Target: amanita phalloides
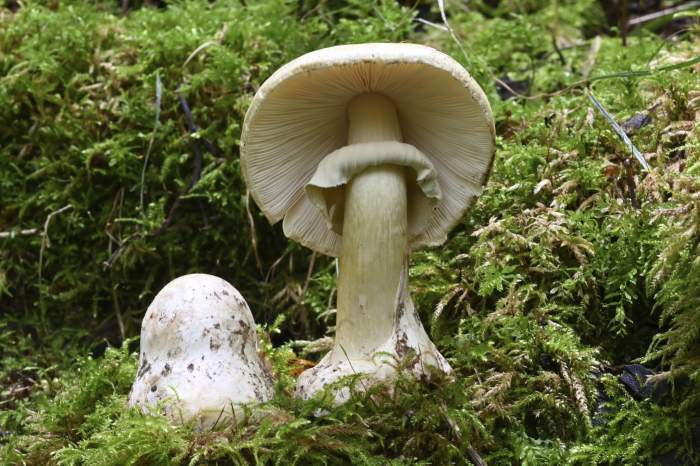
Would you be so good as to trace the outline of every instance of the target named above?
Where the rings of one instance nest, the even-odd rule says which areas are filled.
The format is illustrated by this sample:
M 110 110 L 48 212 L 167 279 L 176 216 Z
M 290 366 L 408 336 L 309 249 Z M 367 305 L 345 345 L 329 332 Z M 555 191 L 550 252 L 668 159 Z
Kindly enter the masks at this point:
M 257 351 L 257 332 L 250 309 L 238 290 L 222 279 L 208 274 L 191 274 L 177 278 L 166 285 L 156 296 L 145 314 L 141 332 L 139 369 L 129 397 L 129 405 L 139 407 L 145 412 L 153 411 L 159 403 L 163 404 L 166 414 L 175 424 L 193 420 L 199 430 L 239 422 L 245 418 L 245 405 L 270 400 L 273 394 L 271 378 L 264 368 Z
M 417 376 L 428 375 L 430 366 L 448 374 L 450 366 L 427 336 L 408 293 L 409 255 L 414 248 L 441 245 L 484 186 L 493 160 L 495 131 L 490 106 L 481 88 L 455 60 L 432 48 L 411 44 L 362 44 L 327 48 L 304 55 L 280 68 L 260 87 L 245 118 L 241 147 L 243 172 L 253 198 L 272 224 L 282 219 L 285 235 L 316 251 L 339 258 L 335 346 L 315 367 L 304 372 L 297 381 L 297 395 L 307 398 L 340 377 L 361 372 L 369 381 L 393 377 L 396 363 L 413 353 L 412 372 Z M 337 396 L 340 402 L 348 393 Z

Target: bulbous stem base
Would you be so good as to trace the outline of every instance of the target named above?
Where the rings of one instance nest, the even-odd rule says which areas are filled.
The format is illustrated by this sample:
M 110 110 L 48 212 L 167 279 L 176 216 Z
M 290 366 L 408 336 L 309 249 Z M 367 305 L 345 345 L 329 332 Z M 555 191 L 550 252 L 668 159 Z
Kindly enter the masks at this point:
M 297 382 L 295 396 L 304 399 L 309 399 L 328 385 L 348 376 L 359 376 L 357 383 L 353 387 L 357 390 L 362 391 L 379 382 L 389 382 L 396 377 L 399 368 L 409 371 L 418 379 L 427 379 L 435 370 L 449 375 L 451 367 L 429 338 L 417 314 L 413 303 L 408 293 L 408 261 L 406 256 L 400 279 L 400 291 L 393 309 L 394 323 L 389 338 L 376 348 L 376 352 L 371 357 L 359 358 L 351 358 L 337 342 L 331 351 L 314 367 L 302 373 Z M 345 386 L 332 392 L 335 404 L 340 404 L 348 400 L 351 395 L 351 386 Z

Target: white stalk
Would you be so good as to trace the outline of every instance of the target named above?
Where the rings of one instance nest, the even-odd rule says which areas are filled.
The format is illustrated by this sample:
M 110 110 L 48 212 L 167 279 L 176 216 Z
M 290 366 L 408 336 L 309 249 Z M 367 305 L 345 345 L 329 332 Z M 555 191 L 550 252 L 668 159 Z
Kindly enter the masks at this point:
M 336 325 L 336 336 L 333 349 L 315 367 L 304 372 L 297 381 L 297 395 L 308 399 L 329 384 L 346 375 L 365 374 L 362 386 L 394 377 L 395 365 L 411 355 L 417 356 L 407 366 L 418 377 L 429 375 L 427 365 L 449 374 L 450 367 L 426 334 L 408 293 L 407 168 L 401 164 L 378 162 L 354 175 L 345 185 L 340 255 Z M 351 101 L 348 107 L 348 147 L 361 148 L 367 156 L 349 151 L 332 153 L 329 157 L 350 156 L 363 159 L 382 158 L 380 154 L 387 149 L 386 142 L 400 143 L 402 138 L 396 108 L 387 97 L 377 94 L 362 94 Z M 327 182 L 331 171 L 340 165 L 334 158 L 311 186 L 336 185 Z M 340 404 L 351 396 L 348 387 L 335 392 L 335 401 Z M 406 151 L 397 159 L 410 161 L 412 152 L 401 143 L 393 149 Z M 426 166 L 414 164 L 416 172 L 424 170 Z M 439 197 L 439 189 L 435 186 L 431 192 Z
M 369 168 L 354 177 L 346 187 L 342 242 L 339 267 L 336 339 L 336 346 L 341 348 L 341 354 L 335 354 L 336 358 L 365 359 L 372 356 L 382 344 L 390 338 L 394 328 L 397 291 L 407 250 L 407 201 L 405 167 L 386 164 Z M 348 135 L 348 144 L 382 141 L 402 141 L 401 132 L 395 107 L 387 97 L 379 94 L 362 94 L 351 101 L 348 107 L 349 126 Z

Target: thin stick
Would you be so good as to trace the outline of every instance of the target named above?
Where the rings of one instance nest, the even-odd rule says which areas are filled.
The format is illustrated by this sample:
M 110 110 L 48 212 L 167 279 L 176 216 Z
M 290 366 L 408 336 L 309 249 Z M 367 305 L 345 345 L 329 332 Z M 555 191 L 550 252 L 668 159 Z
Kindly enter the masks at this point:
M 634 26 L 648 22 L 680 12 L 692 9 L 700 6 L 700 1 L 689 1 L 691 2 L 671 7 L 665 9 L 630 19 L 627 24 L 630 26 Z
M 24 229 L 16 231 L 6 231 L 0 232 L 0 238 L 11 238 L 17 236 L 28 236 L 36 234 L 39 230 L 35 228 L 28 229 Z
M 43 296 L 43 292 L 41 288 L 42 284 L 42 280 L 43 262 L 45 251 L 50 245 L 50 239 L 48 233 L 48 228 L 53 217 L 72 208 L 71 203 L 61 208 L 48 214 L 43 226 L 42 239 L 39 256 L 38 271 L 39 300 L 41 315 L 41 323 L 45 328 L 45 315 L 46 311 Z
M 635 157 L 641 164 L 645 170 L 649 171 L 650 167 L 642 154 L 634 145 L 625 132 L 589 90 L 588 97 L 599 111 L 608 121 L 615 132 L 623 140 Z
M 627 37 L 629 26 L 629 0 L 621 0 L 620 9 L 620 24 L 619 24 L 622 43 L 623 46 L 627 46 Z
M 268 270 L 268 271 L 265 276 L 265 283 L 269 282 L 269 281 L 276 269 L 289 252 L 288 248 L 279 258 L 275 260 Z
M 255 224 L 254 220 L 250 206 L 250 195 L 249 191 L 246 191 L 245 198 L 245 205 L 247 217 L 249 223 L 251 235 L 251 239 L 252 247 L 257 268 L 262 277 L 263 274 L 263 269 L 261 260 L 259 255 L 257 237 Z
M 561 50 L 558 45 L 556 36 L 554 31 L 552 31 L 551 35 L 551 39 L 552 45 L 562 65 L 562 66 L 566 66 L 566 60 Z
M 304 285 L 302 289 L 301 296 L 303 297 L 306 293 L 309 286 L 310 282 L 313 272 L 315 264 L 316 256 L 317 255 L 316 251 L 313 251 L 310 260 L 308 269 L 307 274 Z
M 199 138 L 192 137 L 192 146 L 194 154 L 194 169 L 190 181 L 182 193 L 178 194 L 169 211 L 162 225 L 150 234 L 150 236 L 158 236 L 167 228 L 168 228 L 174 219 L 174 215 L 182 202 L 182 198 L 189 193 L 200 179 L 202 171 L 202 152 L 199 143 Z M 182 95 L 178 92 L 177 96 L 179 100 L 186 119 L 190 135 L 194 134 L 199 130 L 194 122 L 190 107 Z
M 124 322 L 119 303 L 118 297 L 116 291 L 117 286 L 113 286 L 112 289 L 113 301 L 114 309 L 120 333 L 121 340 L 123 341 L 125 338 L 125 329 Z
M 155 116 L 154 127 L 152 131 L 142 169 L 140 184 L 140 210 L 143 212 L 145 176 L 150 154 L 152 149 L 156 133 L 159 126 L 160 113 L 161 109 L 162 85 L 158 71 L 156 73 L 156 81 Z
M 448 29 L 443 25 L 438 24 L 427 20 L 422 18 L 416 18 L 416 22 L 430 26 L 443 31 L 448 31 Z

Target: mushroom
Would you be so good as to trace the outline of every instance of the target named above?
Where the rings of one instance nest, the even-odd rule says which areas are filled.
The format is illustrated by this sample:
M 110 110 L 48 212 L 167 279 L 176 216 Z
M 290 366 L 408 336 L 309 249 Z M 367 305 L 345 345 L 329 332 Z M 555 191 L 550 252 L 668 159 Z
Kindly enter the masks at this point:
M 146 414 L 159 404 L 164 406 L 166 415 L 177 424 L 193 420 L 200 431 L 214 426 L 240 421 L 245 418 L 245 404 L 268 401 L 273 395 L 271 378 L 264 368 L 257 351 L 257 336 L 255 324 L 249 307 L 239 292 L 223 279 L 208 274 L 189 274 L 171 281 L 157 294 L 144 316 L 141 333 L 140 364 L 129 398 L 129 406 L 139 406 Z
M 416 248 L 441 245 L 482 189 L 489 174 L 495 150 L 495 131 L 490 106 L 481 88 L 457 62 L 437 50 L 418 44 L 380 44 L 341 45 L 308 53 L 277 70 L 259 89 L 245 117 L 241 147 L 242 170 L 252 197 L 271 223 L 282 220 L 285 235 L 320 253 L 339 257 L 336 334 L 333 349 L 313 368 L 302 373 L 297 384 L 297 395 L 308 399 L 321 388 L 343 376 L 360 373 L 371 382 L 393 377 L 397 361 L 414 354 L 411 370 L 417 377 L 429 375 L 428 365 L 449 374 L 450 366 L 427 336 L 408 293 L 408 268 L 410 252 Z M 336 395 L 339 402 L 349 395 L 347 391 Z

